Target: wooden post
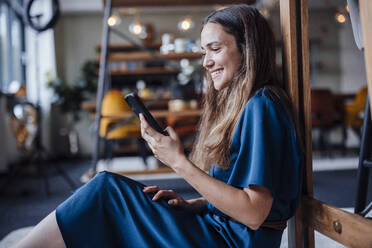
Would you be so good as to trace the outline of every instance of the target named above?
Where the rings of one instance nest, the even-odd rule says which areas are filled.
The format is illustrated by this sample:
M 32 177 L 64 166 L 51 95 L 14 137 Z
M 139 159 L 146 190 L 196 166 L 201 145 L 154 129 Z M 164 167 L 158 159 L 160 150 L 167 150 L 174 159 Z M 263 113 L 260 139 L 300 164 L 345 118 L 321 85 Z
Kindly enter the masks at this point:
M 300 125 L 300 131 L 304 140 L 305 158 L 303 180 L 303 194 L 309 196 L 313 196 L 312 169 L 311 125 L 310 92 L 309 59 L 308 17 L 308 0 L 280 0 L 280 10 L 282 34 L 283 46 L 283 70 L 284 80 L 287 84 L 288 91 L 294 105 L 297 120 Z M 314 232 L 312 228 L 303 225 L 303 216 L 304 211 L 301 203 L 294 219 L 289 222 L 288 235 L 289 247 L 314 247 Z
M 360 14 L 361 21 L 363 34 L 364 47 L 365 63 L 366 68 L 367 80 L 369 96 L 369 101 L 371 105 L 372 101 L 372 1 L 370 0 L 359 0 Z M 372 115 L 372 107 L 371 109 L 371 117 Z

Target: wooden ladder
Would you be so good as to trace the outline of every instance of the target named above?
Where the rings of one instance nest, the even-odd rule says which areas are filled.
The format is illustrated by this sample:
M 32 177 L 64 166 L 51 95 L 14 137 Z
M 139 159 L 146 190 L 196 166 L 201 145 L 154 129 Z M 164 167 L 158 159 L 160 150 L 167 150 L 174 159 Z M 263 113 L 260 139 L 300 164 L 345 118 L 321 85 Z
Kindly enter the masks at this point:
M 303 187 L 303 194 L 300 202 L 300 206 L 294 218 L 290 220 L 288 232 L 289 247 L 314 247 L 314 230 L 315 230 L 342 244 L 349 247 L 372 247 L 372 221 L 357 214 L 349 213 L 338 208 L 322 202 L 313 198 L 312 168 L 311 125 L 309 62 L 308 14 L 308 0 L 280 0 L 280 10 L 283 45 L 283 70 L 284 78 L 288 84 L 288 88 L 297 113 L 297 118 L 302 128 L 302 132 L 305 142 L 306 156 Z M 365 43 L 365 56 L 369 92 L 372 88 L 372 1 L 368 0 L 359 0 L 360 11 Z M 370 101 L 372 95 L 369 94 Z

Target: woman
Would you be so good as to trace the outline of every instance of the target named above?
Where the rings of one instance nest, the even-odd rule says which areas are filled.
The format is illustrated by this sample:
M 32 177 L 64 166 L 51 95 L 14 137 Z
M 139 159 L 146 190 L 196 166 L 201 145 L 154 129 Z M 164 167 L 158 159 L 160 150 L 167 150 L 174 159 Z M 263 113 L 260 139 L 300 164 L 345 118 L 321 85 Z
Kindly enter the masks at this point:
M 21 243 L 19 247 L 52 247 L 147 247 L 279 247 L 283 231 L 269 225 L 275 221 L 285 221 L 293 215 L 296 209 L 300 192 L 300 180 L 302 155 L 289 102 L 275 73 L 275 47 L 273 34 L 267 22 L 256 9 L 245 5 L 235 5 L 210 14 L 204 21 L 201 36 L 201 45 L 204 52 L 203 65 L 206 71 L 206 92 L 199 134 L 190 160 L 186 157 L 178 137 L 172 128 L 166 128 L 170 136 L 164 136 L 152 129 L 141 114 L 141 133 L 156 157 L 175 171 L 203 196 L 197 199 L 185 200 L 173 191 L 160 189 L 156 186 L 147 187 L 125 177 L 106 172 L 99 173 L 95 178 L 76 192 L 38 225 Z

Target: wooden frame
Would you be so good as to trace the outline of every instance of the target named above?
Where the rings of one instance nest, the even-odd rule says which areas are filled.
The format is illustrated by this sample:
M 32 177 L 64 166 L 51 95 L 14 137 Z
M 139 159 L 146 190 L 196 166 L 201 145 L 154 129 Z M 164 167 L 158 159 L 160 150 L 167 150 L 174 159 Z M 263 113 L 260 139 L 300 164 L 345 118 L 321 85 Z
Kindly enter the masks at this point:
M 283 50 L 283 72 L 284 80 L 287 84 L 288 91 L 293 102 L 297 120 L 300 125 L 300 131 L 304 140 L 304 148 L 306 156 L 303 177 L 303 191 L 304 195 L 313 196 L 312 169 L 311 125 L 310 92 L 309 56 L 308 19 L 308 4 L 307 0 L 280 0 L 280 14 L 282 34 Z M 300 247 L 305 246 L 310 247 L 314 247 L 314 233 L 312 228 L 307 228 L 302 225 L 302 216 L 304 211 L 301 203 L 294 219 L 289 222 L 288 231 L 288 235 L 289 247 Z
M 313 198 L 311 146 L 310 91 L 309 66 L 308 25 L 308 4 L 307 0 L 280 0 L 280 7 L 281 23 L 283 39 L 283 70 L 284 77 L 288 85 L 288 89 L 297 112 L 297 118 L 303 129 L 301 131 L 305 141 L 305 147 L 306 155 L 303 188 L 303 195 L 300 203 L 300 207 L 297 212 L 294 220 L 290 222 L 288 234 L 289 236 L 289 247 L 314 247 L 314 229 L 344 245 L 351 247 L 372 247 L 372 221 L 355 214 L 348 213 L 338 208 L 321 202 Z M 360 0 L 360 6 L 365 46 L 365 54 L 369 91 L 371 93 L 372 81 L 372 2 L 368 0 Z M 372 101 L 372 95 L 370 94 L 370 98 Z

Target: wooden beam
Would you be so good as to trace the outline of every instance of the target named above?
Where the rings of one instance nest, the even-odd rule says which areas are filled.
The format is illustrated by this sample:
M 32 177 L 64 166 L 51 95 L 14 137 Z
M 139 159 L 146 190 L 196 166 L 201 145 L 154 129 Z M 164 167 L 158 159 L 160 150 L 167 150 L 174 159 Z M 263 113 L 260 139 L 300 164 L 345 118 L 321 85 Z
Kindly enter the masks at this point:
M 310 92 L 309 57 L 308 14 L 308 0 L 280 0 L 280 10 L 283 46 L 283 72 L 284 80 L 287 84 L 288 91 L 293 102 L 297 120 L 300 126 L 300 130 L 303 141 L 305 153 L 305 158 L 303 182 L 303 194 L 313 196 L 312 169 L 311 125 Z M 296 213 L 295 218 L 290 221 L 289 229 L 288 233 L 289 247 L 314 247 L 314 233 L 312 228 L 304 227 L 302 223 L 302 217 L 306 211 L 301 204 Z
M 350 213 L 315 199 L 305 196 L 302 200 L 302 206 L 306 209 L 306 213 L 304 216 L 304 221 L 306 225 L 314 227 L 314 229 L 336 241 L 348 247 L 372 247 L 372 220 L 367 219 L 355 214 Z
M 283 48 L 283 80 L 287 85 L 288 91 L 292 99 L 293 104 L 295 109 L 296 119 L 299 120 L 299 112 L 300 114 L 299 105 L 299 101 L 298 86 L 299 82 L 298 71 L 298 62 L 297 39 L 296 16 L 296 5 L 294 0 L 280 0 L 280 9 L 281 25 Z
M 113 0 L 112 2 L 112 6 L 115 7 L 144 7 L 175 6 L 201 6 L 206 5 L 204 6 L 213 5 L 226 5 L 242 3 L 249 4 L 255 4 L 256 0 Z M 104 0 L 104 5 L 106 1 Z
M 302 100 L 298 103 L 303 113 L 303 115 L 299 117 L 303 127 L 304 127 L 303 134 L 305 138 L 306 162 L 306 178 L 305 183 L 306 185 L 304 193 L 309 196 L 313 196 L 312 164 L 312 137 L 311 106 L 311 97 L 310 74 L 309 47 L 308 8 L 308 0 L 301 0 L 301 6 L 297 8 L 299 8 L 301 16 L 301 55 L 299 59 L 302 59 L 302 64 L 300 68 L 301 72 L 300 78 L 302 82 L 300 86 L 299 94 L 302 94 L 300 98 Z
M 108 58 L 107 58 L 109 62 L 120 61 L 118 62 L 127 61 L 135 61 L 139 60 L 143 61 L 144 60 L 148 61 L 155 60 L 155 58 L 150 53 L 141 51 L 136 51 L 138 52 L 118 52 L 109 54 Z M 198 52 L 194 53 L 195 52 L 190 52 L 176 53 L 174 52 L 166 54 L 161 53 L 157 51 L 153 53 L 158 57 L 163 58 L 169 60 L 180 60 L 186 58 L 192 60 L 197 59 L 201 59 L 202 57 L 202 53 Z M 98 56 L 99 60 L 100 56 Z
M 369 101 L 371 105 L 372 101 L 372 1 L 370 0 L 359 0 L 360 14 L 363 34 L 365 62 L 366 68 L 367 80 L 369 96 Z M 371 117 L 372 115 L 372 107 L 371 109 Z

